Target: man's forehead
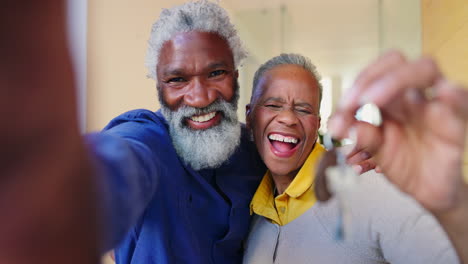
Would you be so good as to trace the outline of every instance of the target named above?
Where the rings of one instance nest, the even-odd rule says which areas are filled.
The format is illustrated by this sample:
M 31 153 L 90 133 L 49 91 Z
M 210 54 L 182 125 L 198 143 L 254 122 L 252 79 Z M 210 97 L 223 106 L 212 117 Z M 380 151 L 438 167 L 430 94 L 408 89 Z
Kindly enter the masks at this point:
M 224 38 L 218 34 L 213 32 L 194 31 L 190 31 L 188 32 L 180 32 L 173 35 L 169 40 L 170 40 L 176 45 L 181 45 L 185 44 L 186 41 L 192 42 L 193 41 L 197 41 L 219 39 L 224 41 L 225 42 Z
M 234 64 L 232 52 L 226 40 L 215 33 L 201 32 L 192 31 L 192 32 L 178 33 L 169 40 L 165 42 L 161 49 L 160 56 L 158 63 L 158 72 L 176 71 L 185 68 L 191 63 L 196 63 L 198 67 L 209 68 L 215 66 L 229 66 Z
M 182 60 L 173 60 L 172 62 L 164 65 L 161 65 L 159 71 L 164 75 L 182 75 L 187 74 L 187 69 L 189 65 Z M 214 69 L 229 67 L 228 63 L 224 61 L 220 61 L 210 62 L 203 61 L 197 65 L 203 71 L 216 70 Z
M 232 52 L 230 47 L 227 41 L 221 36 L 216 33 L 208 32 L 191 31 L 189 32 L 183 32 L 175 34 L 173 37 L 164 43 L 161 49 L 161 52 L 165 52 L 162 50 L 167 46 L 171 46 L 171 48 L 180 51 L 189 51 L 206 52 L 219 50 L 225 50 L 229 52 L 232 58 Z M 212 48 L 216 48 L 215 50 Z

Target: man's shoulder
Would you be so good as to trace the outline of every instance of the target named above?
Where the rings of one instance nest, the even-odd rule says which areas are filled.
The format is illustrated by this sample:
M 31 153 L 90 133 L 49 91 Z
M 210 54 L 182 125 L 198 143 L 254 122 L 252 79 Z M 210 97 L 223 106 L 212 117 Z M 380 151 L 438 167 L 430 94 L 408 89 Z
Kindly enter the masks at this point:
M 142 124 L 164 125 L 167 126 L 166 122 L 159 110 L 155 112 L 145 109 L 136 109 L 124 113 L 116 117 L 110 121 L 108 125 L 103 130 L 107 130 L 120 124 L 130 122 L 136 122 Z
M 135 143 L 136 142 L 141 143 L 153 150 L 168 150 L 165 148 L 171 148 L 172 144 L 170 138 L 167 124 L 160 111 L 154 112 L 144 109 L 137 109 L 122 114 L 116 117 L 108 123 L 100 133 L 91 133 L 95 139 L 90 141 L 105 142 L 115 142 L 123 140 L 126 140 L 127 143 L 131 142 Z
M 252 175 L 255 180 L 259 182 L 264 174 L 266 170 L 266 168 L 262 160 L 259 155 L 249 130 L 245 126 L 245 124 L 241 123 L 241 132 L 240 143 L 236 150 L 233 154 L 222 166 L 223 168 L 227 168 L 230 170 L 235 170 L 246 177 L 246 175 Z

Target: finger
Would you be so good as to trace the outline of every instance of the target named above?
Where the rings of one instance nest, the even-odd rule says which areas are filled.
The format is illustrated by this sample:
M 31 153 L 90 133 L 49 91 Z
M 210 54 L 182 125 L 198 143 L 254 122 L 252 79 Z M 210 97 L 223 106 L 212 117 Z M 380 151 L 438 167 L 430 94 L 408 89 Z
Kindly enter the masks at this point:
M 351 165 L 353 165 L 358 164 L 367 160 L 371 158 L 371 154 L 364 149 L 355 147 L 353 151 L 349 154 L 347 156 L 347 163 Z
M 377 165 L 375 168 L 375 172 L 380 173 L 382 173 L 382 168 L 381 167 Z
M 355 164 L 357 165 L 352 165 L 351 167 L 355 173 L 360 174 L 362 174 L 363 169 L 362 166 Z
M 355 122 L 352 128 L 354 131 L 356 138 L 356 148 L 363 150 L 368 153 L 372 156 L 375 156 L 381 146 L 383 139 L 381 128 L 370 124 L 366 122 L 362 122 L 358 121 L 359 122 Z
M 456 84 L 446 80 L 442 80 L 437 82 L 435 86 L 436 95 L 436 99 L 445 102 L 453 108 L 455 113 L 460 115 L 466 120 L 468 117 L 468 90 L 460 85 Z
M 365 68 L 358 76 L 355 81 L 353 85 L 343 97 L 339 107 L 343 110 L 348 111 L 354 112 L 359 106 L 359 98 L 363 91 L 372 83 L 377 79 L 381 78 L 381 76 L 391 71 L 396 68 L 400 67 L 405 64 L 407 60 L 401 52 L 394 50 L 387 52 Z
M 346 131 L 353 125 L 355 113 L 360 106 L 360 101 L 359 99 L 368 86 L 376 80 L 382 77 L 382 75 L 386 74 L 403 65 L 406 64 L 406 59 L 402 53 L 397 51 L 389 51 L 380 57 L 363 70 L 358 76 L 352 87 L 342 97 L 339 108 L 331 117 L 328 126 L 329 130 L 333 137 L 338 138 L 344 138 L 346 135 Z
M 382 76 L 374 81 L 362 94 L 360 101 L 361 104 L 369 102 L 372 102 L 380 107 L 384 107 L 395 99 L 405 94 L 408 89 L 425 89 L 434 85 L 439 80 L 442 78 L 441 72 L 435 62 L 429 58 L 423 57 L 415 62 L 406 64 Z
M 356 120 L 354 116 L 354 112 L 350 111 L 343 110 L 341 111 L 339 110 L 331 116 L 328 122 L 327 126 L 329 131 L 333 137 L 334 138 L 338 139 L 342 139 L 346 137 L 347 136 L 347 132 L 352 125 L 356 122 Z
M 366 160 L 353 165 L 352 166 L 353 169 L 356 173 L 361 174 L 365 173 L 376 168 L 376 164 L 374 160 L 372 158 L 367 160 Z

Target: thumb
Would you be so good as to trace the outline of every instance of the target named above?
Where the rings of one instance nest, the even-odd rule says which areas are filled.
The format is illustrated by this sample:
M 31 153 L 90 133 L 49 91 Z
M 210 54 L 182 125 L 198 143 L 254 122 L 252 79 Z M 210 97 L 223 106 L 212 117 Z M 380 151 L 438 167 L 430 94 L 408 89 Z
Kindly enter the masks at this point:
M 354 123 L 353 127 L 351 129 L 350 134 L 354 134 L 356 141 L 356 149 L 358 149 L 362 152 L 367 152 L 374 156 L 376 155 L 382 145 L 383 141 L 382 130 L 380 127 L 377 127 L 366 122 L 359 121 Z

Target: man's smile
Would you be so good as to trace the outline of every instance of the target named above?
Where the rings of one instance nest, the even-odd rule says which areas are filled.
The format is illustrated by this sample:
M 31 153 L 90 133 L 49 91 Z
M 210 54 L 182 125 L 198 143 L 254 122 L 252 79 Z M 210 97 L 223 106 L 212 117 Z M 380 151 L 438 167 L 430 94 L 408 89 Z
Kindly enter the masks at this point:
M 209 113 L 201 115 L 195 115 L 189 118 L 193 121 L 198 122 L 206 122 L 210 120 L 215 117 L 216 113 L 217 112 L 212 112 L 210 113 Z
M 216 125 L 221 121 L 222 116 L 220 112 L 213 111 L 213 112 L 208 113 L 200 115 L 194 115 L 186 119 L 188 126 L 196 130 L 202 130 L 207 129 Z

